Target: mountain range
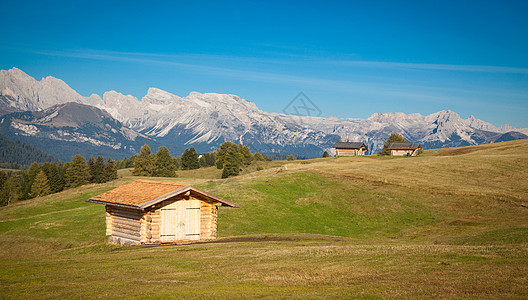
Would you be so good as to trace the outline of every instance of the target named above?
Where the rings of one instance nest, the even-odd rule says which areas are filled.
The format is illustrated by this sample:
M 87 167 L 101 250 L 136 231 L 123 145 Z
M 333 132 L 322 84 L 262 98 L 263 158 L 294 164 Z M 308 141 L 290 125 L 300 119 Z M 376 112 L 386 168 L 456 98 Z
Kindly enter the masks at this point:
M 332 143 L 340 141 L 363 141 L 372 153 L 378 152 L 391 132 L 399 132 L 409 141 L 421 143 L 425 149 L 431 148 L 473 145 L 516 139 L 528 138 L 528 128 L 518 129 L 505 125 L 498 127 L 474 117 L 463 119 L 457 113 L 447 110 L 428 115 L 397 113 L 376 113 L 367 119 L 303 116 L 264 112 L 253 103 L 235 95 L 191 92 L 187 97 L 180 97 L 156 88 L 150 88 L 142 100 L 113 91 L 105 92 L 102 98 L 96 94 L 86 97 L 80 95 L 63 81 L 50 76 L 38 81 L 17 68 L 0 71 L 0 132 L 11 138 L 32 144 L 63 160 L 69 160 L 73 154 L 80 153 L 110 155 L 116 159 L 136 153 L 142 144 L 147 143 L 153 147 L 166 144 L 176 154 L 193 145 L 199 152 L 213 151 L 224 141 L 246 144 L 251 150 L 271 154 L 294 154 L 307 157 L 319 157 L 325 149 L 332 153 Z

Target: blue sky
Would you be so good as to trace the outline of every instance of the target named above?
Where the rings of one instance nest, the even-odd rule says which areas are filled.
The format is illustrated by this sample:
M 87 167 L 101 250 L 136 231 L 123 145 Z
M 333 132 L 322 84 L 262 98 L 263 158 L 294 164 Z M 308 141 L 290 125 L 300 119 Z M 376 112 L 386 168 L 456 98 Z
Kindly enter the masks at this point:
M 254 102 L 264 111 L 280 112 L 301 90 L 322 110 L 322 116 L 336 116 L 342 118 L 366 118 L 376 112 L 396 112 L 429 114 L 445 109 L 453 110 L 465 118 L 473 115 L 498 126 L 507 123 L 517 127 L 528 127 L 528 1 L 282 1 L 150 1 L 3 1 L 0 22 L 0 69 L 17 67 L 37 79 L 50 75 L 62 79 L 83 96 L 112 90 L 142 98 L 150 87 L 156 87 L 184 97 L 192 91 L 235 94 Z

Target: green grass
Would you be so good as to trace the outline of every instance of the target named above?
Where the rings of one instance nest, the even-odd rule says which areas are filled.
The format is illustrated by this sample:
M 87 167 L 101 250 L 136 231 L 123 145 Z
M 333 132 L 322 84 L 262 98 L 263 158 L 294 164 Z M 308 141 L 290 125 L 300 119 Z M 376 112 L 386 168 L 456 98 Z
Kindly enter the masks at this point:
M 306 233 L 360 238 L 385 237 L 398 233 L 410 226 L 421 226 L 433 223 L 441 217 L 422 201 L 405 197 L 391 198 L 382 193 L 370 190 L 361 185 L 354 185 L 310 172 L 288 173 L 253 181 L 249 184 L 217 186 L 208 189 L 213 192 L 235 202 L 244 208 L 240 210 L 227 209 L 219 214 L 220 222 L 227 224 L 219 228 L 219 234 L 225 236 L 251 234 L 282 233 Z
M 265 163 L 259 170 L 254 166 L 236 178 L 219 179 L 219 170 L 212 168 L 178 172 L 179 178 L 151 179 L 187 182 L 241 205 L 240 209 L 220 207 L 218 223 L 218 238 L 217 242 L 178 246 L 117 246 L 105 244 L 104 206 L 84 202 L 87 198 L 139 178 L 130 176 L 130 170 L 120 170 L 121 179 L 106 184 L 86 186 L 0 208 L 0 284 L 3 298 L 286 298 L 528 298 L 528 140 L 479 146 L 425 151 L 424 156 L 409 158 L 366 157 L 314 159 L 307 161 Z

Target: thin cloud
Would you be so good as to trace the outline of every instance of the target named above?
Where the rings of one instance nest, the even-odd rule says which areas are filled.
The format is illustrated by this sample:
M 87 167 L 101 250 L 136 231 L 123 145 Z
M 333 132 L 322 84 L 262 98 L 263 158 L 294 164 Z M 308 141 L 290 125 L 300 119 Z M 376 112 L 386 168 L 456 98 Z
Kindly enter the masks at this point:
M 346 91 L 350 93 L 364 95 L 379 95 L 390 98 L 396 96 L 410 98 L 417 98 L 428 99 L 432 102 L 441 102 L 447 100 L 451 100 L 456 96 L 467 99 L 471 99 L 478 95 L 483 98 L 496 97 L 504 97 L 507 93 L 509 98 L 525 99 L 526 92 L 514 93 L 510 90 L 494 89 L 490 87 L 474 89 L 461 89 L 450 87 L 435 86 L 427 84 L 418 84 L 412 81 L 407 84 L 384 83 L 363 81 L 356 81 L 311 77 L 222 67 L 193 63 L 184 63 L 180 60 L 191 61 L 195 59 L 202 61 L 210 59 L 216 63 L 226 62 L 237 57 L 194 54 L 175 55 L 127 52 L 117 52 L 93 50 L 59 51 L 43 51 L 27 50 L 31 52 L 49 56 L 71 57 L 87 59 L 162 65 L 175 67 L 190 72 L 215 75 L 249 81 L 273 83 L 288 83 L 302 86 L 316 86 L 333 91 L 337 90 Z M 337 63 L 348 66 L 361 66 L 383 68 L 395 68 L 487 72 L 528 73 L 528 69 L 486 66 L 469 66 L 381 62 L 359 61 L 325 61 L 325 63 Z M 266 63 L 266 58 L 260 61 Z
M 528 74 L 528 68 L 507 67 L 499 66 L 473 65 L 461 65 L 439 64 L 429 64 L 409 63 L 387 62 L 363 61 L 334 61 L 331 63 L 346 66 L 355 66 L 370 67 L 381 68 L 404 69 L 438 70 L 471 72 L 494 73 L 526 74 Z

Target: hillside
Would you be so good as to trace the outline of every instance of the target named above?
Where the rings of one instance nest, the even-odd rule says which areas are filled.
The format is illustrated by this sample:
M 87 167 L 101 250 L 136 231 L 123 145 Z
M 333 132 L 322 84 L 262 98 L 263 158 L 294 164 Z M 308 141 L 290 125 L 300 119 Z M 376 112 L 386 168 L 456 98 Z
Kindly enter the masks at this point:
M 36 162 L 40 163 L 47 162 L 58 162 L 58 159 L 31 145 L 18 141 L 14 141 L 1 134 L 0 135 L 0 163 L 4 163 L 17 164 L 23 166 L 29 166 L 31 163 Z
M 87 186 L 1 208 L 0 233 L 0 275 L 4 296 L 9 298 L 120 297 L 220 297 L 253 298 L 258 297 L 337 298 L 524 298 L 528 297 L 528 183 L 528 139 L 477 146 L 430 150 L 418 157 L 346 157 L 266 164 L 264 169 L 225 180 L 218 179 L 214 168 L 179 172 L 180 177 L 166 180 L 187 182 L 239 204 L 242 209 L 220 208 L 217 242 L 178 246 L 137 246 L 121 247 L 104 245 L 104 207 L 84 202 L 90 197 L 136 179 L 123 169 L 119 180 L 105 184 Z

